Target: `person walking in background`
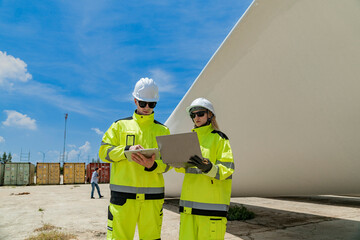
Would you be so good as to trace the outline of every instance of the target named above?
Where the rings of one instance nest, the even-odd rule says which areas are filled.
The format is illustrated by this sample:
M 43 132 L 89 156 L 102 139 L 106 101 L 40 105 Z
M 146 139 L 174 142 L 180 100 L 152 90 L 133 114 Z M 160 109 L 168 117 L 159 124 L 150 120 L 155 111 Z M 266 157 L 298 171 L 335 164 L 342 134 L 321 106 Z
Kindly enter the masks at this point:
M 233 156 L 228 137 L 224 133 L 220 131 L 216 120 L 214 107 L 211 102 L 204 98 L 198 98 L 193 101 L 190 106 L 186 109 L 195 126 L 192 131 L 197 132 L 201 148 L 202 156 L 194 156 L 190 157 L 189 162 L 193 167 L 174 169 L 178 172 L 185 173 L 180 200 L 180 227 L 179 240 L 197 240 L 224 239 L 227 221 L 226 217 L 230 202 L 231 193 L 232 175 L 234 171 L 234 165 Z
M 99 153 L 101 160 L 112 163 L 110 182 L 111 198 L 108 213 L 107 239 L 134 239 L 136 225 L 138 225 L 139 239 L 160 239 L 163 213 L 162 207 L 164 202 L 164 181 L 162 173 L 166 172 L 171 168 L 159 159 L 155 159 L 155 153 L 150 158 L 138 153 L 131 156 L 133 161 L 127 159 L 124 152 L 130 150 L 157 148 L 156 136 L 171 134 L 168 128 L 154 119 L 154 110 L 159 99 L 158 88 L 154 81 L 148 78 L 141 78 L 136 84 L 133 92 L 134 102 L 136 106 L 136 110 L 131 117 L 118 120 L 112 124 L 103 137 Z
M 101 171 L 101 168 L 95 168 L 95 170 L 92 174 L 91 181 L 91 188 L 92 186 L 91 195 L 91 199 L 94 199 L 94 188 L 96 188 L 100 199 L 101 198 L 103 197 L 100 192 L 100 187 L 99 189 L 98 181 L 100 177 L 99 175 L 99 171 Z

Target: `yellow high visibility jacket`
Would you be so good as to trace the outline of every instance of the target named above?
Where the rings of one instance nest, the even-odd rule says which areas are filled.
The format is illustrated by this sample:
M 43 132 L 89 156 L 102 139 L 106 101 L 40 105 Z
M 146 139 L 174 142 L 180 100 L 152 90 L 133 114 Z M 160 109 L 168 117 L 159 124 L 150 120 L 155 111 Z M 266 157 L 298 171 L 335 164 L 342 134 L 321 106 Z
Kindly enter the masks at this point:
M 142 145 L 145 149 L 150 148 L 157 148 L 156 136 L 165 135 L 170 134 L 169 129 L 154 119 L 154 112 L 150 115 L 140 115 L 135 112 L 132 117 L 121 119 L 113 123 L 103 136 L 99 154 L 101 160 L 111 163 L 110 188 L 112 192 L 112 199 L 118 198 L 128 198 L 132 199 L 139 198 L 138 194 L 144 194 L 146 199 L 159 199 L 164 198 L 164 180 L 162 174 L 171 168 L 165 164 L 160 159 L 156 159 L 154 165 L 151 169 L 147 169 L 133 161 L 129 161 L 125 156 L 124 151 L 129 149 L 133 145 Z
M 175 169 L 176 171 L 185 173 L 180 200 L 180 212 L 183 212 L 196 215 L 215 216 L 225 217 L 229 208 L 231 193 L 232 175 L 234 172 L 234 165 L 233 156 L 229 141 L 226 135 L 219 131 L 214 130 L 211 124 L 191 130 L 197 132 L 202 154 L 203 157 L 208 159 L 212 162 L 213 167 L 209 172 L 205 174 L 195 167 Z

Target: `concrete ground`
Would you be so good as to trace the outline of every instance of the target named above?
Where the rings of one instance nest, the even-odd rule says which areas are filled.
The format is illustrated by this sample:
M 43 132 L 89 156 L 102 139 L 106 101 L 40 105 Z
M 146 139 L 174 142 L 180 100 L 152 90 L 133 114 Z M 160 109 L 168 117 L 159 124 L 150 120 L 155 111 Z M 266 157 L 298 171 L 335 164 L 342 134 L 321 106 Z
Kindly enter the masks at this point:
M 298 239 L 315 240 L 360 240 L 360 197 L 340 196 L 313 196 L 311 197 L 264 198 L 231 198 L 232 205 L 241 203 L 257 215 L 254 219 L 246 221 L 229 221 L 225 239 L 260 240 L 294 240 Z M 96 199 L 90 199 L 91 186 L 87 184 L 78 185 L 24 186 L 18 187 L 0 186 L 0 239 L 5 240 L 24 239 L 30 236 L 36 235 L 35 229 L 40 227 L 47 223 L 61 228 L 61 231 L 75 234 L 79 240 L 92 239 L 106 239 L 107 205 L 108 207 L 110 193 L 108 184 L 100 184 L 101 191 L 105 198 L 100 200 L 95 193 Z M 162 234 L 162 239 L 168 240 L 178 239 L 179 219 L 176 199 L 166 199 L 164 206 L 164 216 Z M 136 234 L 135 239 L 139 239 Z

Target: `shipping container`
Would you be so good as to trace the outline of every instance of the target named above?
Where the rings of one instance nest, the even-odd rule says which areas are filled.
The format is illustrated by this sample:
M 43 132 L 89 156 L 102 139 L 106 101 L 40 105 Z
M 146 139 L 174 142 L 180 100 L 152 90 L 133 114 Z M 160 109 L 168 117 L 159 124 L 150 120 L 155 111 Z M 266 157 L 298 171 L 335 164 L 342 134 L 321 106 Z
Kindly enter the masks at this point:
M 3 185 L 4 179 L 4 171 L 5 167 L 4 164 L 1 163 L 0 166 L 0 186 Z
M 60 163 L 37 163 L 36 172 L 36 184 L 51 184 L 55 185 L 60 184 Z
M 64 163 L 63 172 L 63 183 L 66 184 L 70 184 L 79 183 L 84 184 L 85 182 L 85 163 Z
M 99 179 L 99 183 L 109 183 L 110 181 L 110 163 L 89 163 L 86 168 L 86 182 L 90 183 L 92 175 L 92 174 L 95 170 L 95 168 L 101 168 L 101 170 L 99 173 L 100 178 Z
M 4 178 L 4 185 L 27 185 L 34 184 L 34 181 L 35 167 L 33 164 L 29 163 L 24 163 L 18 162 L 20 163 L 6 163 L 5 165 Z

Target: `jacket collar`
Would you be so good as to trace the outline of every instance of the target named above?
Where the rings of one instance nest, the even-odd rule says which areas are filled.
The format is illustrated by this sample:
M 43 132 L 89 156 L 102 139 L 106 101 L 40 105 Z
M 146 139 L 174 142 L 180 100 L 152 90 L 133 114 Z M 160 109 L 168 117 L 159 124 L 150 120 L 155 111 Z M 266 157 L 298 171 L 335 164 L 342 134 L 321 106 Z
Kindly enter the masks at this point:
M 210 125 L 207 125 L 200 127 L 192 129 L 193 132 L 197 132 L 198 136 L 201 135 L 205 135 L 213 131 L 214 130 L 212 126 L 212 124 L 208 124 Z
M 145 124 L 154 122 L 154 112 L 151 113 L 153 114 L 147 115 L 141 115 L 137 114 L 136 110 L 133 115 L 133 119 L 139 123 L 140 124 Z

